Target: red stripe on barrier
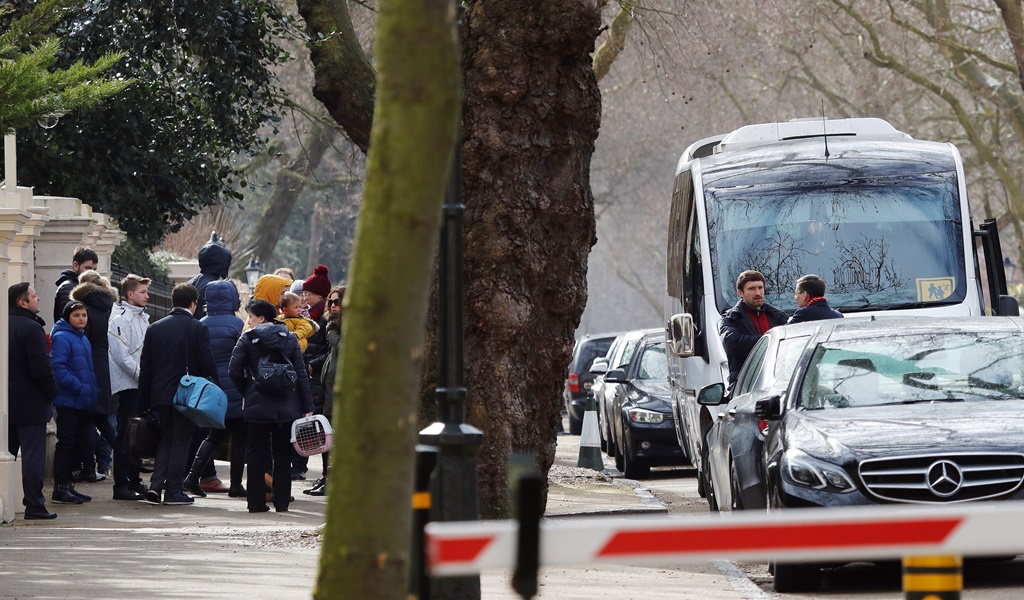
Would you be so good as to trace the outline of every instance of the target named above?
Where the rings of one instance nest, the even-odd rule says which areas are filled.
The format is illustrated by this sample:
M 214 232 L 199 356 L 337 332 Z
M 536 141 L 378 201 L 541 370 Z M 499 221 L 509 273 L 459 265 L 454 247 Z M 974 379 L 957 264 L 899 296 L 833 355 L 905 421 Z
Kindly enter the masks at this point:
M 430 541 L 430 555 L 429 562 L 433 566 L 456 563 L 470 563 L 477 559 L 483 551 L 495 538 L 494 536 L 456 539 L 434 539 Z
M 807 549 L 822 548 L 901 545 L 906 544 L 941 543 L 962 521 L 962 517 L 952 519 L 899 521 L 880 523 L 865 523 L 755 526 L 708 528 L 680 528 L 616 533 L 599 552 L 598 557 L 717 551 L 803 548 Z

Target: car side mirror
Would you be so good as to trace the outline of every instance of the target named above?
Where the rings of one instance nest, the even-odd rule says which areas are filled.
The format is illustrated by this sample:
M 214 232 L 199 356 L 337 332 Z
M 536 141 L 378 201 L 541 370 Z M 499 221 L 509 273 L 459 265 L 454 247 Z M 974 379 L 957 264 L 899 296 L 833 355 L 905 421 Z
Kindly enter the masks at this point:
M 681 313 L 672 316 L 666 326 L 668 343 L 669 350 L 675 355 L 683 358 L 693 356 L 694 352 L 696 334 L 693 319 L 691 315 L 686 313 Z
M 627 383 L 627 377 L 625 371 L 621 369 L 614 369 L 606 372 L 604 380 L 607 382 L 616 383 Z
M 718 406 L 728 401 L 725 391 L 725 386 L 721 383 L 716 383 L 704 387 L 700 390 L 697 396 L 697 403 L 704 406 Z
M 600 375 L 606 373 L 608 369 L 608 365 L 607 361 L 600 359 L 596 359 L 592 364 L 589 370 L 590 374 Z
M 777 395 L 756 401 L 755 405 L 754 414 L 758 419 L 771 420 L 775 420 L 781 418 L 781 396 Z
M 998 298 L 998 304 L 997 308 L 999 316 L 1020 316 L 1020 310 L 1019 305 L 1015 297 L 1008 295 L 1000 295 Z

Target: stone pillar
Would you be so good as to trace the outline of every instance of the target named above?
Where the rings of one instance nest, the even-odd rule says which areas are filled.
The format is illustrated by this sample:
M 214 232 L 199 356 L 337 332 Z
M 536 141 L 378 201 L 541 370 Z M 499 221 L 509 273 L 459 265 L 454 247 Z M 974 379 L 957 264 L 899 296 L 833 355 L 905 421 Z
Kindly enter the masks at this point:
M 0 522 L 9 522 L 13 521 L 21 499 L 20 488 L 21 477 L 19 465 L 9 451 L 9 389 L 7 383 L 9 379 L 9 346 L 7 342 L 9 333 L 7 288 L 12 284 L 8 272 L 10 259 L 7 248 L 32 216 L 20 207 L 6 207 L 7 202 L 13 195 L 4 194 L 4 206 L 0 207 L 0 292 L 0 333 Z
M 112 277 L 112 255 L 117 246 L 126 238 L 126 234 L 118 228 L 106 214 L 93 212 L 93 217 L 95 225 L 87 243 L 96 251 L 99 258 L 97 271 L 105 277 Z
M 18 186 L 15 192 L 7 195 L 8 207 L 21 209 L 27 211 L 32 215 L 30 219 L 15 236 L 10 245 L 9 250 L 10 262 L 8 275 L 12 284 L 23 281 L 33 282 L 33 248 L 32 244 L 42 225 L 46 221 L 48 210 L 42 207 L 31 207 L 32 201 L 32 188 Z
M 200 268 L 197 260 L 191 261 L 172 261 L 168 263 L 169 271 L 168 277 L 174 284 L 185 283 L 200 274 Z
M 76 198 L 37 196 L 33 199 L 35 205 L 49 209 L 49 219 L 43 226 L 35 241 L 34 258 L 34 273 L 33 284 L 41 299 L 40 316 L 52 327 L 53 307 L 56 289 L 55 283 L 63 270 L 71 268 L 72 258 L 76 250 L 83 245 L 93 228 L 92 209 Z

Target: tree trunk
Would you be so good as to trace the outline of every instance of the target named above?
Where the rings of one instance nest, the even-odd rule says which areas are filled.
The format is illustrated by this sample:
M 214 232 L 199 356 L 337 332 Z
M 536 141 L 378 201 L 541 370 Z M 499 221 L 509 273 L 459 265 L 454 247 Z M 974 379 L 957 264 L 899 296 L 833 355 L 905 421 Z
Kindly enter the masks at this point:
M 314 68 L 314 96 L 323 103 L 332 117 L 341 126 L 352 141 L 365 153 L 369 144 L 374 105 L 375 74 L 372 66 L 362 50 L 348 11 L 346 0 L 297 0 L 298 11 L 304 20 L 310 40 L 310 53 Z
M 399 599 L 408 597 L 414 450 L 417 439 L 416 401 L 419 388 L 432 261 L 439 236 L 440 210 L 456 138 L 460 85 L 453 5 L 450 0 L 379 0 L 376 53 L 380 79 L 367 164 L 367 176 L 348 288 L 339 373 L 334 390 L 335 455 L 340 458 L 330 477 L 325 532 L 315 598 Z
M 284 228 L 304 187 L 304 180 L 310 177 L 320 163 L 336 134 L 335 130 L 328 127 L 321 127 L 315 133 L 312 140 L 289 165 L 278 173 L 271 198 L 261 214 L 250 239 L 250 245 L 253 249 L 253 254 L 265 267 L 270 266 L 277 243 Z
M 463 38 L 466 98 L 464 102 L 463 193 L 465 205 L 465 357 L 468 398 L 467 420 L 485 433 L 478 461 L 480 512 L 484 518 L 509 516 L 506 462 L 512 452 L 534 453 L 544 474 L 553 463 L 563 381 L 586 298 L 587 257 L 596 239 L 593 199 L 589 184 L 590 164 L 600 123 L 600 97 L 591 57 L 601 21 L 595 1 L 474 0 L 467 3 Z M 421 400 L 433 404 L 437 368 L 426 367 Z M 435 359 L 435 327 L 428 334 L 428 360 Z
M 315 268 L 320 262 L 320 256 L 319 249 L 323 236 L 325 223 L 328 219 L 326 206 L 318 203 L 312 210 L 309 232 L 308 250 L 306 266 L 304 273 L 312 274 Z

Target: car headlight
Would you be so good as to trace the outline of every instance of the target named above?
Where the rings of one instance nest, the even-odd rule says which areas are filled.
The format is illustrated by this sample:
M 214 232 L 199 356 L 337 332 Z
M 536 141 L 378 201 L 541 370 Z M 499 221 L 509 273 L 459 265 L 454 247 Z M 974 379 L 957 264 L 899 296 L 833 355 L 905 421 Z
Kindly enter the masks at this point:
M 659 424 L 672 417 L 663 413 L 638 408 L 628 409 L 629 419 L 633 422 L 647 424 Z
M 787 475 L 789 480 L 798 485 L 814 489 L 844 493 L 855 491 L 856 487 L 842 468 L 810 456 L 803 452 L 796 450 L 788 450 L 783 458 L 782 471 Z

